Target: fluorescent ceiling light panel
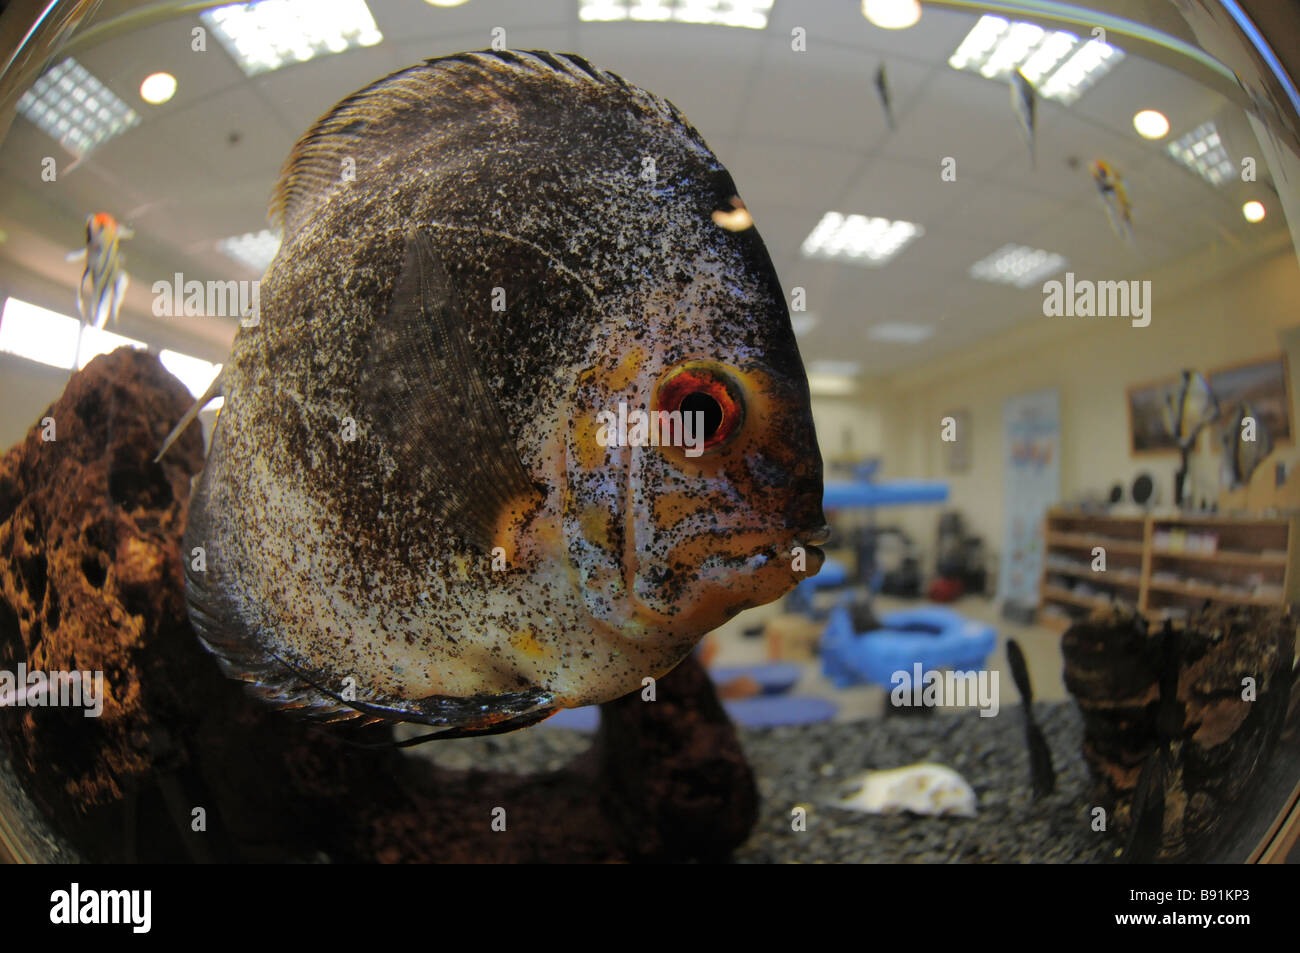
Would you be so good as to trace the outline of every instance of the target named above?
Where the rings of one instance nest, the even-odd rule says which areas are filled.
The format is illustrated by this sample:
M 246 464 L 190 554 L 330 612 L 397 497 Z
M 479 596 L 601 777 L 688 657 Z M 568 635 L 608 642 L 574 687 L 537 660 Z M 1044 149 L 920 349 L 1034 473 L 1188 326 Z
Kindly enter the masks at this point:
M 990 282 L 1009 284 L 1022 289 L 1030 287 L 1049 276 L 1062 270 L 1068 261 L 1059 254 L 1015 244 L 1007 244 L 989 256 L 974 264 L 969 271 L 971 277 Z
M 110 353 L 120 347 L 127 346 L 137 350 L 147 350 L 147 343 L 127 337 L 105 329 L 97 329 L 88 324 L 82 331 L 76 367 L 80 370 L 98 355 Z
M 809 373 L 826 375 L 851 377 L 859 374 L 861 370 L 861 362 L 838 360 L 814 360 L 808 366 Z
M 220 370 L 222 365 L 216 364 L 164 348 L 159 355 L 159 360 L 167 370 L 179 379 L 196 398 L 200 397 L 205 393 Z
M 148 348 L 145 343 L 105 329 L 97 329 L 89 325 L 82 328 L 79 319 L 14 298 L 7 298 L 0 316 L 0 351 L 62 369 L 71 369 L 74 365 L 80 370 L 98 355 L 109 353 L 123 346 L 144 350 Z
M 1067 104 L 1071 103 L 1122 60 L 1124 54 L 1116 48 L 1096 39 L 1081 41 L 1075 34 L 1062 30 L 1050 31 L 1028 22 L 1007 20 L 996 16 L 986 15 L 981 17 L 950 58 L 949 65 L 956 69 L 974 71 L 989 79 L 1006 79 L 1019 68 L 1042 96 Z
M 102 83 L 72 58 L 67 58 L 40 77 L 18 101 L 18 111 L 75 155 L 84 156 L 101 144 L 140 122 L 140 116 Z
M 1217 186 L 1235 177 L 1237 169 L 1227 153 L 1214 123 L 1210 120 L 1167 146 L 1168 153 L 1174 159 L 1212 184 Z
M 819 374 L 810 371 L 807 376 L 811 396 L 839 396 L 851 394 L 856 391 L 857 383 L 855 378 L 835 375 Z
M 0 351 L 58 368 L 71 369 L 77 350 L 77 341 L 80 322 L 75 318 L 11 297 L 6 299 L 0 317 Z
M 383 38 L 364 0 L 262 0 L 254 3 L 231 4 L 202 12 L 200 18 L 247 75 L 252 76 L 327 54 L 378 44 Z
M 870 327 L 867 333 L 868 338 L 879 341 L 894 343 L 917 344 L 931 337 L 934 333 L 934 326 L 903 323 L 892 323 L 886 322 Z
M 676 22 L 756 29 L 765 29 L 774 0 L 579 0 L 579 19 L 586 22 L 613 22 L 630 20 L 644 22 Z
M 825 214 L 802 244 L 802 252 L 805 257 L 850 261 L 861 264 L 878 266 L 887 263 L 905 247 L 924 233 L 924 229 L 915 223 L 830 211 Z
M 248 233 L 223 239 L 217 243 L 217 249 L 230 258 L 261 274 L 269 267 L 278 251 L 281 241 L 279 234 L 264 229 L 255 233 Z

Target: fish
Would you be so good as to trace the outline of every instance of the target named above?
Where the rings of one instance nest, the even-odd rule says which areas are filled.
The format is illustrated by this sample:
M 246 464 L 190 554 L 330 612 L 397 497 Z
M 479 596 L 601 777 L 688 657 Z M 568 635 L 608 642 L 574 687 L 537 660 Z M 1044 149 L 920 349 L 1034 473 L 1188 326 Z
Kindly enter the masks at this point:
M 129 283 L 120 246 L 121 240 L 133 238 L 134 234 L 131 229 L 120 225 L 111 214 L 100 212 L 88 216 L 86 222 L 86 242 L 84 248 L 69 254 L 68 261 L 85 259 L 85 267 L 77 289 L 77 308 L 83 322 L 97 329 L 103 329 L 111 317 L 115 324 Z
M 881 62 L 875 74 L 874 85 L 883 110 L 888 128 L 892 131 L 896 128 L 892 107 L 890 88 L 888 82 L 885 63 Z
M 322 723 L 427 725 L 436 739 L 512 731 L 555 713 L 640 691 L 683 659 L 705 634 L 744 609 L 777 600 L 823 563 L 822 468 L 804 373 L 783 290 L 756 227 L 727 227 L 742 204 L 731 176 L 678 108 L 571 53 L 484 50 L 429 59 L 379 80 L 333 106 L 292 148 L 269 212 L 283 239 L 260 287 L 260 319 L 239 328 L 218 388 L 225 402 L 191 498 L 184 538 L 187 607 L 196 635 L 225 671 L 265 703 Z M 659 420 L 658 444 L 633 428 L 611 439 L 611 414 Z M 694 418 L 699 450 L 685 445 Z
M 1051 753 L 1041 728 L 1037 723 L 1032 710 L 1033 694 L 1025 658 L 1016 640 L 1008 639 L 1006 648 L 1011 674 L 1022 699 L 1025 718 L 1026 740 L 1030 757 L 1032 790 L 1036 798 L 1046 797 L 1055 790 L 1056 774 L 1051 757 Z
M 1222 446 L 1222 482 L 1225 489 L 1233 489 L 1248 483 L 1255 471 L 1273 450 L 1272 436 L 1265 422 L 1249 402 L 1243 401 L 1220 435 Z M 1248 418 L 1254 421 L 1254 439 L 1243 439 L 1244 432 L 1243 425 Z
M 1122 178 L 1108 162 L 1098 159 L 1091 163 L 1091 174 L 1113 231 L 1122 239 L 1132 242 L 1134 238 L 1132 223 L 1131 205 Z
M 1173 438 L 1181 449 L 1191 447 L 1204 426 L 1218 419 L 1221 412 L 1218 400 L 1203 374 L 1198 371 L 1184 369 L 1181 373 L 1180 381 L 1176 388 L 1165 393 L 1161 407 L 1162 419 L 1166 432 Z
M 1036 168 L 1036 92 L 1034 87 L 1021 70 L 1017 69 L 1009 76 L 1010 100 L 1011 106 L 1028 144 L 1031 157 L 1031 166 Z

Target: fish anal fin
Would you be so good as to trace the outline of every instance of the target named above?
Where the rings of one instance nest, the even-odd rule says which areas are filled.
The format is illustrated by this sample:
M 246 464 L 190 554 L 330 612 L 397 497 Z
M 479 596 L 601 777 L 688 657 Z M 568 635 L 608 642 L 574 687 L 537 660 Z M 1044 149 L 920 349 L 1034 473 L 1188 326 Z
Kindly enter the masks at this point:
M 426 230 L 417 228 L 408 236 L 404 259 L 390 306 L 375 328 L 372 345 L 361 372 L 367 425 L 394 462 L 395 491 L 412 496 L 412 505 L 441 519 L 483 554 L 488 554 L 511 529 L 540 506 L 545 497 L 532 482 L 519 457 L 517 447 L 474 352 L 464 305 Z

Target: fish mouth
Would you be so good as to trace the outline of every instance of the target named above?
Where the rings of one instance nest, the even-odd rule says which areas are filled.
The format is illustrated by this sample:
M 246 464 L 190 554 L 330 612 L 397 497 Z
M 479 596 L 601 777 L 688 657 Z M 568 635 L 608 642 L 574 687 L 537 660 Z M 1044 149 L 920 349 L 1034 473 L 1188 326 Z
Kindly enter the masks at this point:
M 825 554 L 819 545 L 825 543 L 830 539 L 831 533 L 830 526 L 824 523 L 816 527 L 802 532 L 795 537 L 792 544 L 792 548 L 802 547 L 808 555 L 814 556 L 820 560 L 824 559 Z

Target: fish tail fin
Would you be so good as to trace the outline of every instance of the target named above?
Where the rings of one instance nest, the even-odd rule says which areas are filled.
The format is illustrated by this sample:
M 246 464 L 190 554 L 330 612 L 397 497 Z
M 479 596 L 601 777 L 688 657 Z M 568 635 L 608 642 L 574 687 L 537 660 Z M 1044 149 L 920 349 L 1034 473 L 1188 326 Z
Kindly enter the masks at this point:
M 221 394 L 224 383 L 224 369 L 218 373 L 205 393 L 195 401 L 168 435 L 154 459 L 155 463 L 159 462 L 179 437 L 197 417 L 205 406 Z

